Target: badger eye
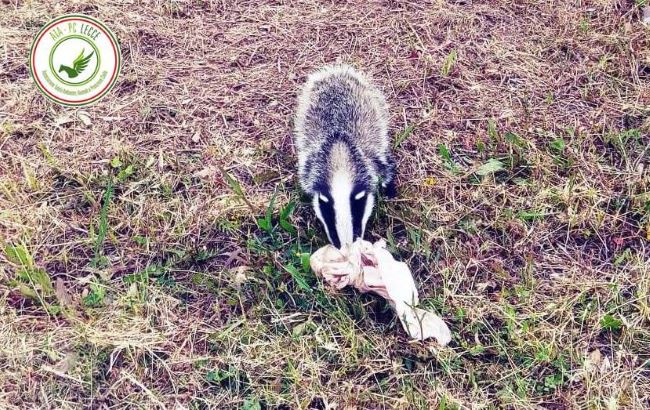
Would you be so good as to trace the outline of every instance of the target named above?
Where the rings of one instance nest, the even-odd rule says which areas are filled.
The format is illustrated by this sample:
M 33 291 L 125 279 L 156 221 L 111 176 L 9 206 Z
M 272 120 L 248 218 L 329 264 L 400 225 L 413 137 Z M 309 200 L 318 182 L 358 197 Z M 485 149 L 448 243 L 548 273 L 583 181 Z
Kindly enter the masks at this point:
M 324 203 L 328 203 L 329 201 L 329 199 L 324 195 L 319 193 L 318 195 L 319 201 L 323 202 Z
M 354 198 L 355 200 L 359 200 L 361 199 L 366 195 L 366 191 L 362 191 L 360 192 L 355 195 L 354 194 Z

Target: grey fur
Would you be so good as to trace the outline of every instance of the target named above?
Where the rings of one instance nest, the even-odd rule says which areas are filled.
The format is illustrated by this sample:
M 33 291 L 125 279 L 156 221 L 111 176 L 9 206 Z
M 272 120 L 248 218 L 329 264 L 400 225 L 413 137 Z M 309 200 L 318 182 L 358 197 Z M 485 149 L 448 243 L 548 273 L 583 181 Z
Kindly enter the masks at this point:
M 352 67 L 345 65 L 325 67 L 309 76 L 299 97 L 294 130 L 299 163 L 299 179 L 302 189 L 309 194 L 315 194 L 315 185 L 320 182 L 330 182 L 334 170 L 350 167 L 349 171 L 354 173 L 356 179 L 364 180 L 372 186 L 376 186 L 380 176 L 384 186 L 392 184 L 394 175 L 394 164 L 392 158 L 388 133 L 388 114 L 387 105 L 381 92 L 360 73 Z M 341 137 L 346 140 L 348 144 L 340 144 Z M 346 158 L 345 151 L 352 151 Z M 347 150 L 340 145 L 348 145 Z

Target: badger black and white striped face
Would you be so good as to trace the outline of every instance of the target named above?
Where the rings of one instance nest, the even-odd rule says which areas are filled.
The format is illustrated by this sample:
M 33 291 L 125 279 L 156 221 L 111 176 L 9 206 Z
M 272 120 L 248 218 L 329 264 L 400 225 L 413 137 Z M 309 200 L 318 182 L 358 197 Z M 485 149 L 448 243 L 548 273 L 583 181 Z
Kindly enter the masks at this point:
M 313 206 L 316 214 L 322 223 L 331 243 L 339 249 L 346 244 L 350 244 L 358 238 L 363 238 L 367 222 L 373 210 L 375 197 L 374 193 L 368 185 L 356 183 L 344 175 L 334 174 L 329 186 L 320 186 L 313 198 Z

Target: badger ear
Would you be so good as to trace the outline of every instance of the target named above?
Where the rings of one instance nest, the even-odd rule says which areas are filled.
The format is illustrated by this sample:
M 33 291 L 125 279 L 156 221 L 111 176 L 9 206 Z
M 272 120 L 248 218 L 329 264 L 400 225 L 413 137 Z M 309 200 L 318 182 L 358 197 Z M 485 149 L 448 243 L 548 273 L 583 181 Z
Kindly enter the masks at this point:
M 394 198 L 398 195 L 395 179 L 396 164 L 391 152 L 388 152 L 384 160 L 378 159 L 375 161 L 381 181 L 381 194 L 388 198 Z

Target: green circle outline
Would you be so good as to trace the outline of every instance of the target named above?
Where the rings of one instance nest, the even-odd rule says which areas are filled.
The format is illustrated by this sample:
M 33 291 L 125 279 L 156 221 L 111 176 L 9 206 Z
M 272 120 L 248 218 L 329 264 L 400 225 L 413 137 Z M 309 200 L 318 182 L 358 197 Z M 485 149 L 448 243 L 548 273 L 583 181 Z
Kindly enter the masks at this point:
M 49 65 L 51 70 L 53 74 L 58 80 L 67 85 L 75 87 L 84 85 L 91 81 L 97 74 L 101 65 L 101 59 L 98 48 L 91 42 L 89 40 L 78 34 L 71 34 L 57 41 L 52 48 L 49 57 Z M 94 71 L 92 75 L 87 79 L 82 82 L 76 83 L 66 81 L 61 78 L 58 74 L 54 68 L 53 63 L 53 55 L 58 46 L 63 42 L 67 40 L 73 38 L 77 38 L 82 40 L 91 45 L 97 57 L 97 63 Z
M 89 16 L 81 14 L 67 14 L 54 19 L 42 27 L 34 38 L 30 47 L 29 57 L 27 65 L 28 65 L 30 74 L 37 87 L 46 98 L 58 104 L 65 106 L 76 107 L 85 106 L 93 104 L 110 92 L 115 85 L 119 76 L 122 64 L 121 48 L 117 39 L 111 30 L 101 22 Z M 78 103 L 72 103 L 60 101 L 54 97 L 49 95 L 39 84 L 37 80 L 31 63 L 34 45 L 36 41 L 44 31 L 59 21 L 71 17 L 85 18 L 93 22 L 102 27 L 111 38 L 116 49 L 117 58 L 116 67 L 116 74 L 111 84 L 109 84 L 104 92 L 90 100 Z

